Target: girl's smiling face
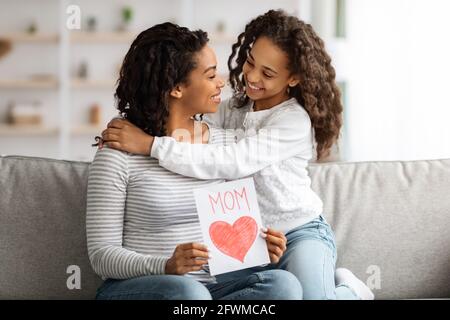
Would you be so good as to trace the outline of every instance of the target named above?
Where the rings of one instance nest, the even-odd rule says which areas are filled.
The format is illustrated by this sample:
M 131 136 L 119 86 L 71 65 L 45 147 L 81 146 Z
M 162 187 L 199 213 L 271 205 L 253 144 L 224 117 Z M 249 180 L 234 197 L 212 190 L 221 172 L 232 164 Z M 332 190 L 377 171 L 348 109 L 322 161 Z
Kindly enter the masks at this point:
M 295 86 L 299 83 L 298 76 L 292 75 L 288 69 L 289 60 L 287 54 L 267 37 L 261 36 L 255 41 L 243 66 L 243 72 L 245 83 L 246 95 L 255 102 L 255 110 L 259 110 L 268 109 L 283 102 L 289 98 L 287 90 L 289 86 Z

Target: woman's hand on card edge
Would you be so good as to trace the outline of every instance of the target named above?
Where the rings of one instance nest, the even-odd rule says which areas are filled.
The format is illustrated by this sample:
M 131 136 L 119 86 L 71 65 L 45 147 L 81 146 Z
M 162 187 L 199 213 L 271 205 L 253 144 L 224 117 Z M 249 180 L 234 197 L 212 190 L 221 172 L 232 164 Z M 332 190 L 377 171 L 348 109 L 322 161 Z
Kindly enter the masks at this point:
M 167 262 L 165 268 L 165 273 L 168 274 L 182 275 L 189 272 L 201 270 L 211 257 L 207 248 L 205 245 L 198 243 L 184 243 L 186 244 L 181 244 L 176 247 L 172 256 Z
M 262 228 L 261 232 L 261 236 L 266 240 L 269 255 L 271 263 L 278 263 L 282 256 L 286 250 L 287 246 L 286 247 L 287 239 L 283 233 L 270 228 Z

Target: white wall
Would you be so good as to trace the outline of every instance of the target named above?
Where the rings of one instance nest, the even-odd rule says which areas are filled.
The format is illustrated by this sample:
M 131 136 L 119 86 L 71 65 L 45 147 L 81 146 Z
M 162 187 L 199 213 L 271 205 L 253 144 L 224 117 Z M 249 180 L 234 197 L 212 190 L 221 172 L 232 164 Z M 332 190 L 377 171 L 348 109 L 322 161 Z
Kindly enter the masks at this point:
M 450 158 L 450 104 L 448 96 L 450 82 L 448 78 L 450 71 L 450 43 L 448 39 L 450 2 L 446 0 L 348 0 L 348 42 L 349 78 L 348 107 L 346 111 L 346 121 L 348 136 L 346 148 L 347 160 L 351 161 L 370 160 L 402 160 L 441 158 Z

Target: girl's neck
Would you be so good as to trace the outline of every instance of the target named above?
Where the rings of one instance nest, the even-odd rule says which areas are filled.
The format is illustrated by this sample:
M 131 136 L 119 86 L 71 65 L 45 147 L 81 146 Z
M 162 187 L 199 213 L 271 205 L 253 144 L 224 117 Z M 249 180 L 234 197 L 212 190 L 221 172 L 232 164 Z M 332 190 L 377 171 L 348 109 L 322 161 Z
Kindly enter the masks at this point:
M 287 92 L 283 90 L 283 92 L 272 97 L 265 99 L 258 100 L 254 101 L 253 111 L 259 111 L 269 109 L 280 104 L 285 101 L 289 100 L 290 98 Z

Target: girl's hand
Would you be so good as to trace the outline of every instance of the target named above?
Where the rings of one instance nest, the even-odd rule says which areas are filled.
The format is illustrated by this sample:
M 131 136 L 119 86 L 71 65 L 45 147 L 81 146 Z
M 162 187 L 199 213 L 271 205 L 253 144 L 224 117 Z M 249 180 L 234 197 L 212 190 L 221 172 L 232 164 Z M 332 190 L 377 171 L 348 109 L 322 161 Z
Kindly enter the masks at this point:
M 194 271 L 198 271 L 202 269 L 203 265 L 207 263 L 210 256 L 207 249 L 205 245 L 197 243 L 186 243 L 177 246 L 172 256 L 168 261 L 165 268 L 165 273 L 168 274 L 182 275 L 189 272 Z
M 149 135 L 128 121 L 123 119 L 114 119 L 109 122 L 107 128 L 102 133 L 102 141 L 99 142 L 99 147 L 100 149 L 105 145 L 114 149 L 125 151 L 130 153 L 150 156 L 150 152 L 154 137 Z
M 271 263 L 278 263 L 280 259 L 286 250 L 286 244 L 287 240 L 283 233 L 274 230 L 270 228 L 267 229 L 263 228 L 261 236 L 266 239 L 266 243 L 267 243 L 269 255 Z

